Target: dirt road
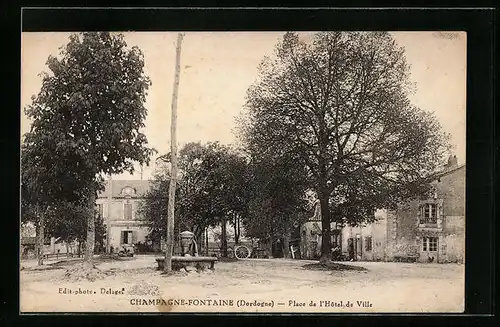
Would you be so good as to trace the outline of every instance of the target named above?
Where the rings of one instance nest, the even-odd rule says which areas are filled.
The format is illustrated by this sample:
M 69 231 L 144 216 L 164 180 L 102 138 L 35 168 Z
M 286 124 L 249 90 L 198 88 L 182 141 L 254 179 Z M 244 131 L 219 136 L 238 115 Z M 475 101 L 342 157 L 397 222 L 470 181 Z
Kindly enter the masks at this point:
M 464 303 L 464 266 L 453 264 L 427 264 L 368 262 L 348 263 L 353 266 L 366 268 L 366 271 L 352 270 L 333 271 L 308 268 L 312 261 L 273 259 L 251 259 L 232 262 L 218 262 L 214 273 L 195 273 L 166 277 L 155 270 L 156 263 L 153 256 L 137 256 L 130 260 L 122 261 L 106 261 L 98 264 L 99 269 L 114 273 L 102 280 L 74 282 L 64 280 L 65 270 L 78 261 L 55 264 L 44 270 L 33 270 L 32 266 L 20 272 L 21 312 L 81 312 L 179 312 L 183 311 L 236 312 L 462 312 Z

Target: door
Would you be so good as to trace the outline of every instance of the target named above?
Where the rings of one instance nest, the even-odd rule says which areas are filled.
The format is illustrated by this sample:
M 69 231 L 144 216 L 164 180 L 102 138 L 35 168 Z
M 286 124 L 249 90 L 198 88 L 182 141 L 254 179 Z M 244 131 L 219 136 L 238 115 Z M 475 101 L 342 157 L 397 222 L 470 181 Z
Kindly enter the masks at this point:
M 355 253 L 356 251 L 356 260 L 361 260 L 362 258 L 362 243 L 361 236 L 360 234 L 356 234 Z
M 354 238 L 348 238 L 348 259 L 351 260 L 355 260 L 355 249 Z
M 438 255 L 439 241 L 438 237 L 423 237 L 422 240 L 422 253 L 425 260 L 426 257 L 428 262 L 437 262 L 438 260 Z

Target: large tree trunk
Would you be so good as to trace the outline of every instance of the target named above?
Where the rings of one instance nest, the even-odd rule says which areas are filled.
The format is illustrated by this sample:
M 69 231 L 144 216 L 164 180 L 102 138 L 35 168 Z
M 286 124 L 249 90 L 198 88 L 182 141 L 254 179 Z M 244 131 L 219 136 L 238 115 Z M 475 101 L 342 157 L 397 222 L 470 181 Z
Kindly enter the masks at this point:
M 85 268 L 93 268 L 93 259 L 95 243 L 95 200 L 96 196 L 95 191 L 92 187 L 90 190 L 88 202 L 88 210 L 87 227 L 86 246 L 85 251 L 84 264 Z
M 331 234 L 330 227 L 330 221 L 329 198 L 329 193 L 324 191 L 320 193 L 321 222 L 322 223 L 321 248 L 320 262 L 324 263 L 330 260 L 330 253 L 331 249 L 330 234 Z
M 226 228 L 227 222 L 225 218 L 222 220 L 221 231 L 221 236 L 222 256 L 227 258 L 228 254 L 227 235 L 227 230 Z
M 37 264 L 39 266 L 43 265 L 44 251 L 44 234 L 45 216 L 43 212 L 40 211 L 42 210 L 37 210 L 37 213 L 39 216 L 38 222 L 36 226 L 36 244 Z
M 177 101 L 180 78 L 180 70 L 181 48 L 183 38 L 183 34 L 179 32 L 177 40 L 175 72 L 171 110 L 171 177 L 169 187 L 168 212 L 167 221 L 167 230 L 166 247 L 164 268 L 164 272 L 168 273 L 172 271 L 172 254 L 174 247 L 174 231 L 175 223 L 174 219 L 175 209 L 175 198 L 177 178 L 177 136 L 176 132 L 177 126 Z
M 290 245 L 291 233 L 290 226 L 287 224 L 286 223 L 285 230 L 285 231 L 283 235 L 283 256 L 285 259 L 289 259 L 291 258 L 290 251 Z

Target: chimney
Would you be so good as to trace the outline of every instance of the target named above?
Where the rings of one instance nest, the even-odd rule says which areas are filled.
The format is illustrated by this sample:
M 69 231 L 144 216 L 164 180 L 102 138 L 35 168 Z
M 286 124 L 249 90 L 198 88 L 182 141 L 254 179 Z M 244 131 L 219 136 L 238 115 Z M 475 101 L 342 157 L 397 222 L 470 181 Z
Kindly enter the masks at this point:
M 454 155 L 449 157 L 447 165 L 444 167 L 448 168 L 452 168 L 458 166 L 458 161 L 456 155 Z

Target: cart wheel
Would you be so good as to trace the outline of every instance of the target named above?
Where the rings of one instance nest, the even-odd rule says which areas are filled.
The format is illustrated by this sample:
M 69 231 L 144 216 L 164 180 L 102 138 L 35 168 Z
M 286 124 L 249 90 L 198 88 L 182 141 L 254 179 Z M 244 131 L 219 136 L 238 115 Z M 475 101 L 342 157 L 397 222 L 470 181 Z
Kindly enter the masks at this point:
M 235 246 L 234 253 L 237 259 L 245 259 L 250 257 L 251 253 L 251 252 L 248 247 L 244 246 L 245 245 L 241 245 L 236 247 Z

